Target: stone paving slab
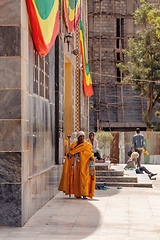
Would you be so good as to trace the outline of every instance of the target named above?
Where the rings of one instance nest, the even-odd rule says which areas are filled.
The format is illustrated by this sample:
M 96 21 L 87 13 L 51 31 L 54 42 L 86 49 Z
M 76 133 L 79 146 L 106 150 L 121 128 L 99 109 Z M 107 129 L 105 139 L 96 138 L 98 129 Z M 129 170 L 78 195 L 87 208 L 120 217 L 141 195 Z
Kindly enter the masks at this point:
M 126 188 L 118 189 L 115 187 L 111 187 L 107 190 L 96 190 L 94 198 L 91 200 L 77 199 L 73 197 L 70 198 L 61 192 L 36 213 L 22 228 L 14 227 L 8 227 L 0 226 L 0 240 L 53 240 L 64 239 L 111 240 L 145 240 L 160 240 L 160 165 L 147 165 L 147 168 L 153 172 L 157 172 L 158 174 L 156 180 L 152 181 L 153 185 L 153 188 Z

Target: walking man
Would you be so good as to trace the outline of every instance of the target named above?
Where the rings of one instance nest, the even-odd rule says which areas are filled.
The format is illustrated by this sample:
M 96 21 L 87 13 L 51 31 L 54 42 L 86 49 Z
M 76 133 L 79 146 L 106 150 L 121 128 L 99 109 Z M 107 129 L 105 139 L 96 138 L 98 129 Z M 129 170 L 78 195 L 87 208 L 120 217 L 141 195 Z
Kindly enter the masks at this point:
M 140 132 L 140 128 L 137 128 L 136 131 L 137 132 L 133 137 L 131 149 L 134 149 L 134 151 L 139 153 L 139 156 L 137 160 L 138 165 L 139 169 L 141 166 L 140 161 L 141 163 L 141 155 L 144 148 L 146 150 L 144 139 L 144 137 Z

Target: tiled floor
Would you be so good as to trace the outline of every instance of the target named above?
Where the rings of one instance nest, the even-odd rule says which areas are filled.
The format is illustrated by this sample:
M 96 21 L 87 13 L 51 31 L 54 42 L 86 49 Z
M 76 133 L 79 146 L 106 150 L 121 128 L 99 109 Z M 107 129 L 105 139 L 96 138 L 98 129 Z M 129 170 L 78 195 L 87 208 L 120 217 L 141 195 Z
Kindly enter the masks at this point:
M 6 227 L 0 226 L 0 240 L 34 240 L 71 239 L 114 240 L 151 240 L 160 240 L 160 166 L 154 165 L 148 165 L 147 168 L 154 172 L 158 172 L 157 179 L 153 181 L 153 188 L 127 188 L 118 189 L 115 187 L 111 187 L 107 190 L 96 190 L 94 200 L 87 200 L 70 198 L 60 193 L 35 214 L 22 228 Z

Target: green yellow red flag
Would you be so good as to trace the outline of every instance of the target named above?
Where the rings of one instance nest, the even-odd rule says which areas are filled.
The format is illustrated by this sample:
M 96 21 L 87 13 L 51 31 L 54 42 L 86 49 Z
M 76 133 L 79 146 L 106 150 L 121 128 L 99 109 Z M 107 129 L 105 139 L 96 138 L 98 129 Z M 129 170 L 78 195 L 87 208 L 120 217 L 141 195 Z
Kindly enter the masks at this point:
M 26 1 L 28 12 L 30 22 L 30 26 L 34 43 L 37 51 L 41 56 L 46 56 L 47 54 L 50 50 L 55 41 L 55 39 L 59 31 L 59 0 L 26 0 Z
M 83 83 L 84 91 L 87 97 L 89 97 L 93 95 L 92 81 L 91 78 L 89 68 L 89 64 L 86 64 L 86 59 L 85 46 L 83 30 L 82 22 L 80 19 L 80 45 L 82 58 L 83 74 Z
M 80 18 L 80 0 L 64 0 L 63 2 L 64 4 L 63 9 L 64 19 L 68 33 L 71 32 L 75 31 Z

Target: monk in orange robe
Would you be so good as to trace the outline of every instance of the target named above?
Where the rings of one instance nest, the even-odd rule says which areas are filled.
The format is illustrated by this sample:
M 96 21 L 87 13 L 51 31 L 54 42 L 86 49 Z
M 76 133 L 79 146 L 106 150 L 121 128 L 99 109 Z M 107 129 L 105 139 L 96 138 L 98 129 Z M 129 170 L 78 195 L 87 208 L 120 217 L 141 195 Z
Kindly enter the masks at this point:
M 84 141 L 84 133 L 85 132 L 82 131 L 78 132 L 77 137 L 78 141 L 73 142 L 70 146 L 69 152 L 66 157 L 60 182 L 58 190 L 63 191 L 66 195 L 73 194 L 78 198 L 82 197 L 85 198 L 90 197 L 88 198 L 93 198 L 95 189 L 95 164 L 94 165 L 94 176 L 90 176 L 89 173 L 89 163 L 92 159 L 94 163 L 95 163 L 94 159 L 94 155 L 92 152 L 92 148 L 91 144 L 86 141 Z

